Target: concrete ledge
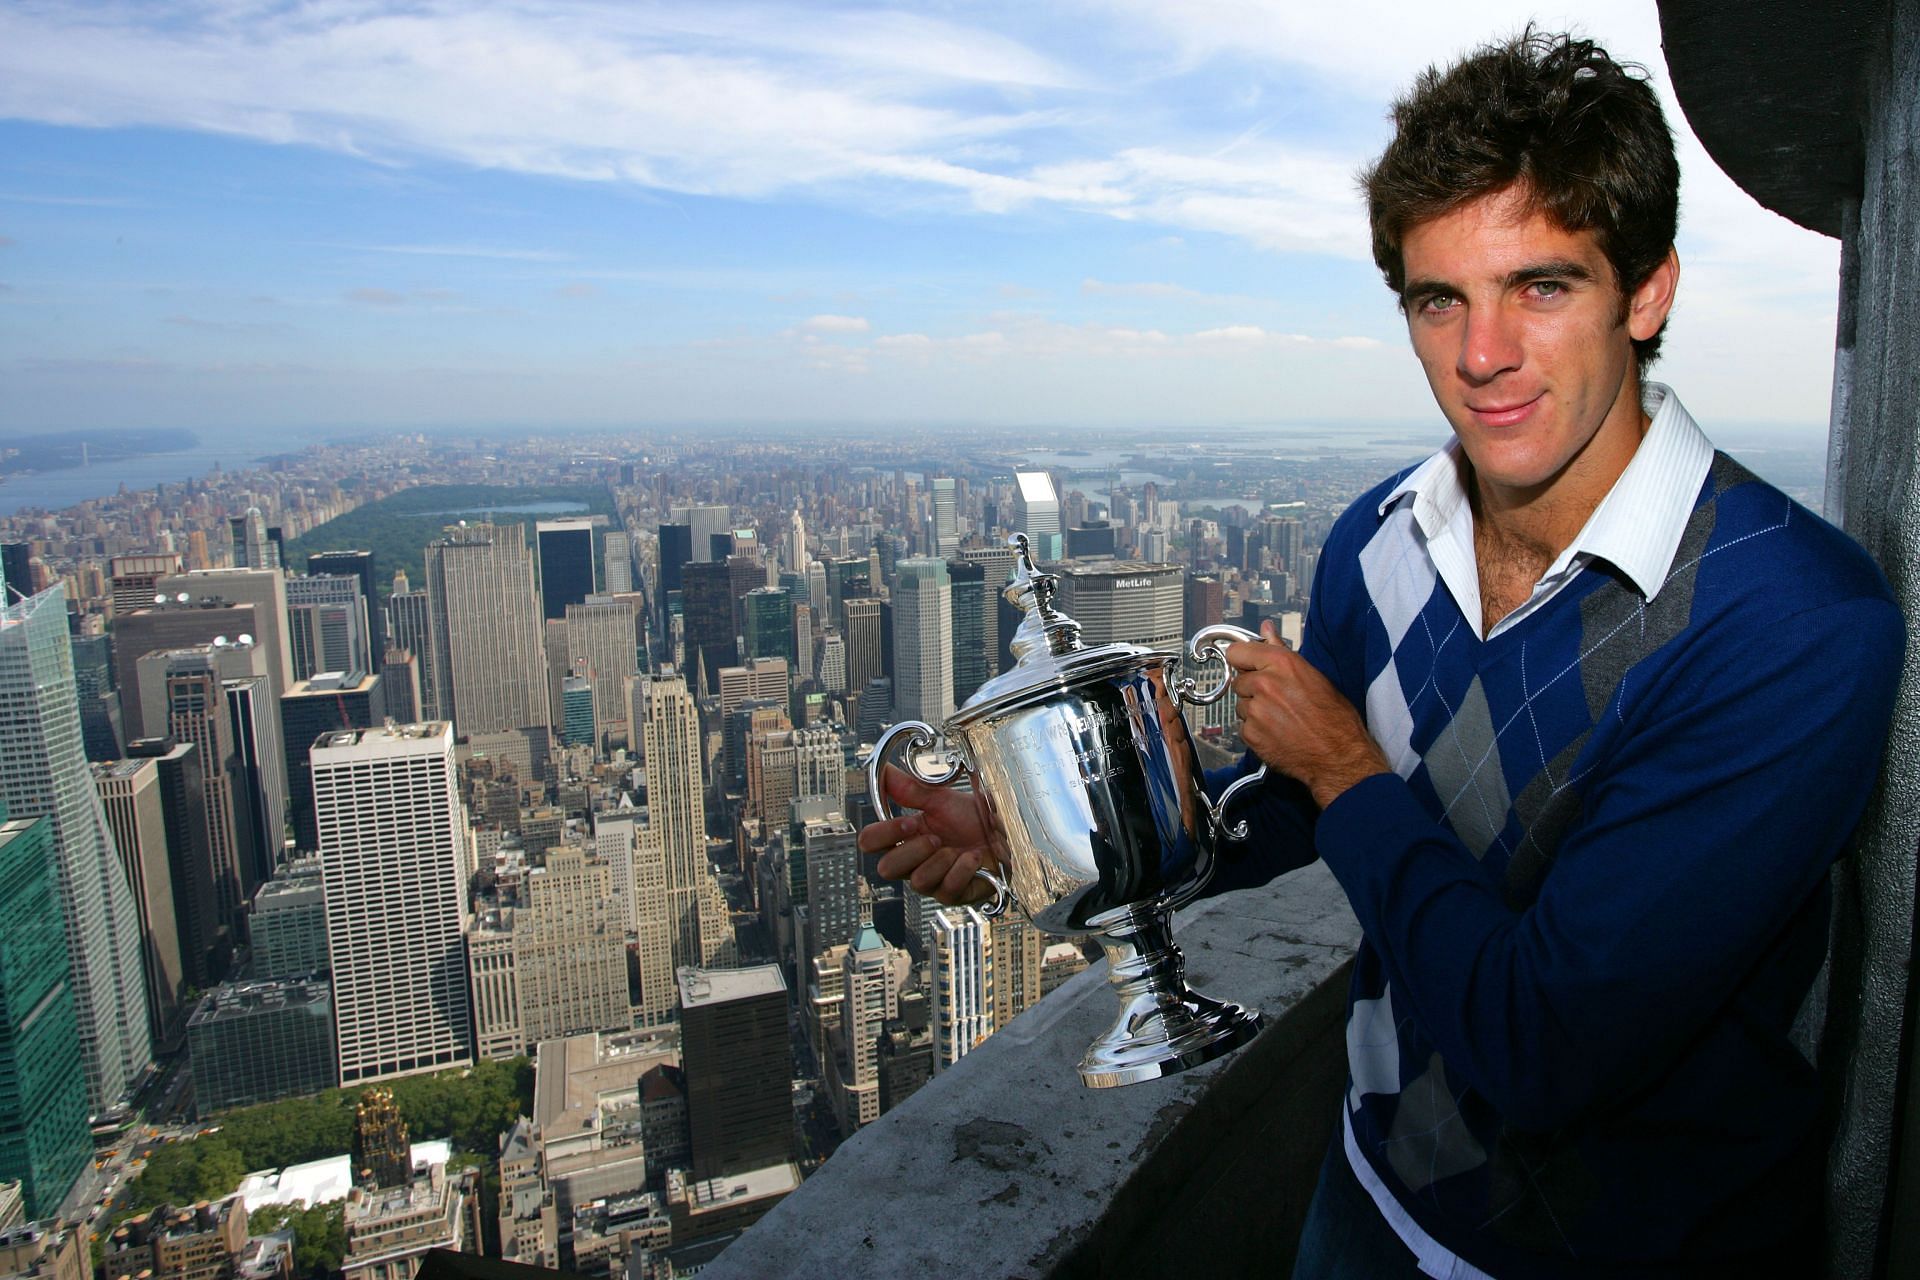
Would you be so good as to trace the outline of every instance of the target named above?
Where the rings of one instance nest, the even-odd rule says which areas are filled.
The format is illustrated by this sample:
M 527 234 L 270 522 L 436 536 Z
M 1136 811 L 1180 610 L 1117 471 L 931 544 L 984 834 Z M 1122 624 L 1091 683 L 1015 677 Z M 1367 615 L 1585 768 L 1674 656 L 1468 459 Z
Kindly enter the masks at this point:
M 1073 1070 L 1091 1039 L 1109 1024 L 1116 1009 L 1103 964 L 1080 975 L 843 1146 L 819 1172 L 705 1269 L 712 1280 L 745 1280 L 766 1276 L 859 1278 L 956 1273 L 1025 1278 L 1145 1276 L 1188 1273 L 1197 1263 L 1219 1274 L 1286 1274 L 1306 1202 L 1332 1130 L 1344 1077 L 1344 1000 L 1349 962 L 1360 932 L 1332 875 L 1318 863 L 1263 886 L 1197 904 L 1181 915 L 1175 931 L 1196 990 L 1261 1008 L 1268 1022 L 1252 1044 L 1218 1062 L 1160 1081 L 1109 1090 L 1086 1090 Z

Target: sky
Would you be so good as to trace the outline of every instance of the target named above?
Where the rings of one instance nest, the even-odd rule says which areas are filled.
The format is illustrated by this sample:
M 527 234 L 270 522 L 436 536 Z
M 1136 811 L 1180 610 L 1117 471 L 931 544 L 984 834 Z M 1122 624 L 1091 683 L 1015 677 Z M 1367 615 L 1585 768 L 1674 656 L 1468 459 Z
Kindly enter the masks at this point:
M 1158 429 L 1438 423 L 1393 301 L 1371 262 L 1355 173 L 1386 141 L 1388 103 L 1412 76 L 1526 23 L 1579 30 L 1648 69 L 1676 126 L 1683 169 L 1680 295 L 1659 369 L 1698 419 L 1820 438 L 1830 395 L 1839 245 L 1762 209 L 1716 169 L 1672 102 L 1653 3 L 1584 3 L 1577 17 L 1518 4 L 1379 0 L 1065 0 L 918 4 L 374 0 L 10 0 L 0 11 L 0 433 L 156 426 L 311 432 L 394 428 L 732 426 Z

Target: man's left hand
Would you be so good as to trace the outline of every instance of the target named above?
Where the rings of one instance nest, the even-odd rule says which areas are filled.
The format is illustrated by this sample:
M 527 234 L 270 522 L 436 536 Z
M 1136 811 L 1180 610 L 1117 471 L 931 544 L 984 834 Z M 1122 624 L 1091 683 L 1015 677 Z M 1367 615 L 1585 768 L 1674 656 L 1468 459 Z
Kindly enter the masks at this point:
M 1304 783 L 1322 809 L 1354 784 L 1391 768 L 1354 707 L 1312 664 L 1282 643 L 1270 620 L 1262 623 L 1262 641 L 1235 642 L 1224 649 L 1225 662 L 1238 673 L 1232 680 L 1242 724 L 1241 737 L 1251 751 L 1271 767 Z

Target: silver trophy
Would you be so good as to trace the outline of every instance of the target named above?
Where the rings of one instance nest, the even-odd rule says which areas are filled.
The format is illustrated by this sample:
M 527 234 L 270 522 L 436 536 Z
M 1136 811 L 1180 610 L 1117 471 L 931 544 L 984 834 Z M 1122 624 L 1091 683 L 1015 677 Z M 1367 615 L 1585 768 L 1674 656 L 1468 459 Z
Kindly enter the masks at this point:
M 1039 931 L 1052 936 L 1094 935 L 1105 950 L 1121 1010 L 1113 1026 L 1093 1043 L 1078 1068 L 1084 1084 L 1098 1089 L 1158 1078 L 1218 1058 L 1254 1037 L 1259 1013 L 1193 992 L 1184 981 L 1184 959 L 1171 938 L 1171 912 L 1196 897 L 1212 874 L 1219 839 L 1245 839 L 1246 825 L 1227 826 L 1223 812 L 1235 797 L 1264 778 L 1264 767 L 1237 780 L 1212 804 L 1206 799 L 1178 703 L 1208 704 L 1226 694 L 1226 680 L 1203 692 L 1190 675 L 1168 686 L 1167 675 L 1181 658 L 1130 643 L 1082 647 L 1078 624 L 1051 606 L 1058 579 L 1037 569 L 1026 537 L 1015 534 L 1016 570 L 1005 595 L 1026 611 L 1012 644 L 1017 665 L 986 683 L 939 729 L 919 720 L 896 723 L 881 736 L 868 762 L 869 794 L 881 819 L 895 816 L 879 777 L 891 747 L 898 746 L 902 765 L 928 785 L 969 786 L 982 798 L 998 868 L 978 871 L 996 890 L 983 914 L 996 916 L 1015 903 Z M 1236 626 L 1215 625 L 1193 635 L 1185 659 L 1195 665 L 1220 657 L 1226 642 L 1258 638 Z

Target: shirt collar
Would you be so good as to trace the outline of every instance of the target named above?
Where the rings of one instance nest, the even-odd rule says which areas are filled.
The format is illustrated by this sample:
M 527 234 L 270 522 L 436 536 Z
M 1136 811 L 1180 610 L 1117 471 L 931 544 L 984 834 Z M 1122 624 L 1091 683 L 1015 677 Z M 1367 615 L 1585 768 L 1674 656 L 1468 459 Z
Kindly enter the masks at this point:
M 1652 418 L 1648 429 L 1620 477 L 1571 543 L 1541 578 L 1544 584 L 1588 559 L 1603 559 L 1627 576 L 1647 601 L 1654 598 L 1664 584 L 1714 455 L 1713 446 L 1667 385 L 1650 382 L 1643 387 L 1643 406 Z M 1378 505 L 1380 516 L 1411 495 L 1414 518 L 1430 543 L 1451 526 L 1467 532 L 1470 547 L 1471 515 L 1465 484 L 1466 463 L 1456 437 L 1405 476 Z

